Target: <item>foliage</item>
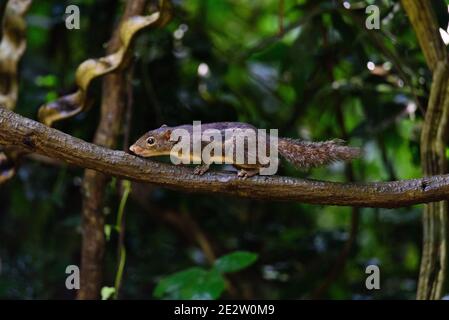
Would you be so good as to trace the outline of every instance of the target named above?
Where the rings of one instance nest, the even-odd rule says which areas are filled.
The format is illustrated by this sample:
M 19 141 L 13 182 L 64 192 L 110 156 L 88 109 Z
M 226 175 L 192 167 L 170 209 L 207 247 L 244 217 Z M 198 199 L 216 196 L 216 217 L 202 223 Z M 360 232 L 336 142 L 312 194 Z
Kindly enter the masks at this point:
M 223 256 L 217 260 L 211 269 L 207 270 L 202 268 L 194 267 L 175 273 L 164 278 L 157 285 L 153 293 L 156 298 L 183 299 L 216 299 L 220 297 L 225 288 L 225 282 L 224 273 L 229 273 L 236 272 L 254 263 L 257 258 L 257 254 L 242 251 L 239 251 Z

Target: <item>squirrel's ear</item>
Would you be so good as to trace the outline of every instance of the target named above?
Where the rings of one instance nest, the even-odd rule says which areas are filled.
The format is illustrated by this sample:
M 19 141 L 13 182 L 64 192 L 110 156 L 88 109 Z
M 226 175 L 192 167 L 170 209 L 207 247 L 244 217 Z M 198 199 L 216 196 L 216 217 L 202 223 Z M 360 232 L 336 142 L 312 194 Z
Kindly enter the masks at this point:
M 164 138 L 168 141 L 170 138 L 172 130 L 168 129 L 170 130 L 167 130 L 165 131 L 163 137 L 164 135 Z

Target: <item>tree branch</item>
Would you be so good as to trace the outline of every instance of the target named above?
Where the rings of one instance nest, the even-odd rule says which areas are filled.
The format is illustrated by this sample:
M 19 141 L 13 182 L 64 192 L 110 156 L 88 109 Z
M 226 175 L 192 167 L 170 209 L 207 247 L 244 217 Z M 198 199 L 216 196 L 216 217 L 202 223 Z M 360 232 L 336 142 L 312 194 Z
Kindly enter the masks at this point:
M 277 176 L 260 176 L 244 180 L 237 177 L 235 173 L 230 174 L 222 172 L 207 173 L 203 176 L 194 175 L 192 169 L 163 163 L 140 158 L 121 151 L 115 151 L 86 142 L 4 109 L 0 109 L 0 144 L 8 146 L 12 145 L 81 167 L 93 169 L 107 174 L 142 182 L 151 183 L 168 188 L 188 192 L 213 193 L 257 199 L 270 200 L 291 200 L 313 204 L 392 208 L 449 199 L 449 175 L 439 175 L 417 179 L 387 182 L 357 183 L 343 183 L 319 181 Z

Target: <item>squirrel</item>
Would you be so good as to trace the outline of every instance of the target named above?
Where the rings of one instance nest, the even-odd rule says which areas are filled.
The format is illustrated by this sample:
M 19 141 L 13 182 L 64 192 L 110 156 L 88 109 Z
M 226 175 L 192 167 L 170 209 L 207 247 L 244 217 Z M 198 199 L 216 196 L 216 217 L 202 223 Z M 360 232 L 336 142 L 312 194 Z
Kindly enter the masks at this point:
M 349 161 L 360 156 L 360 149 L 358 148 L 345 146 L 345 141 L 338 139 L 319 142 L 313 142 L 296 139 L 286 138 L 278 138 L 277 143 L 277 150 L 282 157 L 294 165 L 297 169 L 305 169 L 329 164 L 336 161 Z M 194 126 L 190 125 L 184 125 L 173 127 L 164 125 L 159 128 L 148 132 L 142 136 L 130 147 L 130 151 L 139 156 L 145 157 L 162 156 L 167 156 L 172 154 L 172 150 L 179 140 L 173 140 L 172 132 L 176 129 L 182 129 L 190 135 L 194 134 Z M 219 133 L 223 147 L 230 143 L 235 147 L 236 139 L 230 139 L 225 133 L 230 131 L 247 130 L 256 134 L 257 128 L 247 123 L 237 122 L 218 122 L 216 123 L 201 124 L 201 135 L 207 130 L 213 129 Z M 259 170 L 266 165 L 262 164 L 257 155 L 255 163 L 249 162 L 248 146 L 246 143 L 243 150 L 244 154 L 244 162 L 235 162 L 235 156 L 230 159 L 220 154 L 221 161 L 229 163 L 240 170 L 237 175 L 244 178 L 251 177 L 259 173 Z M 202 175 L 209 170 L 210 163 L 196 159 L 202 163 L 194 169 L 194 173 L 198 175 Z M 188 156 L 190 161 L 194 160 L 193 149 L 191 147 Z M 202 140 L 201 143 L 201 152 L 209 142 Z M 267 141 L 267 149 L 271 145 Z M 255 141 L 257 146 L 260 141 Z

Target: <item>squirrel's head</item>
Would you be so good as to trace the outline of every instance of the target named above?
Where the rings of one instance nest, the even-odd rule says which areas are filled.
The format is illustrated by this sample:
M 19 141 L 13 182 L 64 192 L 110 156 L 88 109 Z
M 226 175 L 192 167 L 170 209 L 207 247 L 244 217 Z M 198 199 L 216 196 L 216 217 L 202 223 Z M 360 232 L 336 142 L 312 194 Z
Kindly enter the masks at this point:
M 138 139 L 130 148 L 130 149 L 134 154 L 145 157 L 151 157 L 156 156 L 169 155 L 172 148 L 178 141 L 170 141 L 172 130 L 173 129 L 165 125 L 164 125 L 159 128 L 148 132 Z

